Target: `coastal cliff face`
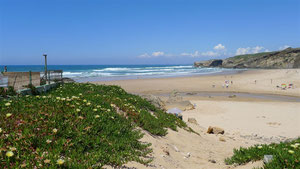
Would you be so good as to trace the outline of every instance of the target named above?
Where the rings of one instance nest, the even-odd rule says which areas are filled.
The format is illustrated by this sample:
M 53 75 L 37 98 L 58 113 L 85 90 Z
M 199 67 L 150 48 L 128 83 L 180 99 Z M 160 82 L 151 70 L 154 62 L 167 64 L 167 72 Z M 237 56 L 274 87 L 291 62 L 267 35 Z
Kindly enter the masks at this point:
M 300 68 L 300 48 L 288 48 L 282 51 L 268 52 L 253 54 L 241 55 L 228 58 L 223 60 L 219 59 L 204 61 L 199 62 L 195 62 L 194 65 L 196 67 L 213 67 L 234 68 Z

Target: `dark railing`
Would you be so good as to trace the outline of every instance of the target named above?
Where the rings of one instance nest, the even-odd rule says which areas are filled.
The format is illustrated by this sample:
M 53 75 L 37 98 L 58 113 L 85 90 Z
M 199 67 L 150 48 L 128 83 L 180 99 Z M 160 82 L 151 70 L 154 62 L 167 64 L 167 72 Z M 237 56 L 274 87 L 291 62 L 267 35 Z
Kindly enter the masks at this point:
M 41 83 L 46 83 L 50 84 L 52 82 L 62 82 L 63 80 L 63 70 L 47 70 L 47 76 L 45 76 L 45 73 L 41 75 Z

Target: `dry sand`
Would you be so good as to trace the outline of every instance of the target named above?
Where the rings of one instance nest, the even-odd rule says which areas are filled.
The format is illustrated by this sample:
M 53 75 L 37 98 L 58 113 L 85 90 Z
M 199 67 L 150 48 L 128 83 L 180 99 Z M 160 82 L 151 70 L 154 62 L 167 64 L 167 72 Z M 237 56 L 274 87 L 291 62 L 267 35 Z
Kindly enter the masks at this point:
M 150 93 L 152 94 L 169 93 L 174 90 L 181 92 L 207 91 L 214 92 L 235 92 L 258 93 L 275 94 L 295 96 L 300 96 L 300 69 L 276 69 L 272 70 L 253 70 L 245 71 L 240 73 L 229 75 L 216 75 L 204 76 L 182 77 L 168 78 L 146 79 L 122 80 L 117 81 L 95 82 L 92 83 L 101 84 L 118 85 L 120 86 L 129 92 L 133 93 L 146 94 Z M 295 88 L 293 89 L 283 90 L 276 87 L 277 85 L 280 86 L 284 83 L 285 84 L 293 84 Z M 232 85 L 230 84 L 229 88 L 223 88 L 222 86 L 226 80 L 233 81 Z M 215 84 L 215 88 L 211 87 Z
M 251 168 L 263 165 L 261 161 L 241 166 L 229 166 L 224 163 L 224 159 L 231 156 L 233 148 L 244 147 L 262 143 L 278 142 L 290 138 L 300 137 L 300 102 L 294 102 L 248 98 L 242 97 L 230 98 L 222 96 L 216 97 L 187 96 L 183 98 L 189 100 L 196 105 L 196 109 L 183 112 L 183 119 L 185 122 L 189 118 L 195 118 L 199 124 L 186 123 L 201 135 L 200 136 L 181 129 L 177 132 L 169 130 L 168 136 L 162 137 L 154 137 L 146 133 L 142 141 L 151 142 L 153 150 L 152 156 L 154 159 L 150 166 L 145 166 L 135 163 L 129 163 L 125 167 L 136 168 L 163 168 L 167 169 L 180 168 L 192 169 L 195 168 Z M 160 95 L 172 92 L 174 90 L 181 92 L 234 92 L 257 93 L 295 96 L 300 97 L 300 69 L 294 69 L 292 70 L 256 70 L 246 71 L 238 74 L 172 78 L 158 79 L 149 79 L 129 80 L 105 82 L 95 82 L 100 83 L 119 85 L 129 92 L 140 94 L 151 94 Z M 206 134 L 206 131 L 209 126 L 217 126 L 222 128 L 226 131 L 224 135 L 216 135 Z M 283 83 L 293 84 L 295 88 L 284 90 L 275 87 Z M 233 81 L 233 84 L 227 89 L 222 87 L 225 80 Z M 225 140 L 220 142 L 220 137 Z M 165 100 L 166 96 L 161 98 Z M 214 89 L 211 85 L 215 85 Z

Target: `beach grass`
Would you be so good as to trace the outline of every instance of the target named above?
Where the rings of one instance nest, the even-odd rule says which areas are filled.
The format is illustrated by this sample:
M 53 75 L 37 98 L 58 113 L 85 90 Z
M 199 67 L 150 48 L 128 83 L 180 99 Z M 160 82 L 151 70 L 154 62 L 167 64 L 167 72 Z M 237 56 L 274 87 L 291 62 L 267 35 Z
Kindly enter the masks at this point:
M 153 135 L 162 136 L 167 135 L 167 127 L 175 131 L 178 126 L 186 129 L 186 124 L 174 115 L 168 114 L 152 105 L 141 97 L 127 93 L 120 87 L 116 86 L 70 83 L 62 86 L 44 95 L 28 96 L 24 96 L 13 98 L 9 100 L 4 99 L 0 101 L 0 166 L 6 168 L 100 168 L 106 165 L 115 167 L 120 166 L 130 161 L 135 161 L 144 164 L 151 162 L 149 155 L 152 151 L 151 144 L 139 141 L 143 136 L 141 129 L 145 130 Z
M 236 164 L 241 165 L 250 162 L 262 160 L 264 157 L 264 155 L 272 155 L 273 157 L 272 161 L 268 163 L 264 164 L 263 168 L 268 169 L 273 169 L 294 168 L 292 169 L 300 168 L 300 138 L 297 139 L 290 142 L 273 143 L 268 145 L 267 144 L 251 146 L 252 147 L 246 148 L 234 149 L 234 154 L 232 157 L 228 158 L 225 160 L 226 164 L 231 164 L 229 165 Z

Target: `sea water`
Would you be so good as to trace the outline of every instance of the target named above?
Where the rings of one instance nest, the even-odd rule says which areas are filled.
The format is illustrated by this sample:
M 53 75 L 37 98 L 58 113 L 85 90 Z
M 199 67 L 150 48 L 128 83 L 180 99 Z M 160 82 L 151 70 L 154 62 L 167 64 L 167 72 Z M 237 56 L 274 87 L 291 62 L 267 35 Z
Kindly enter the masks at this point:
M 233 69 L 213 68 L 198 68 L 191 65 L 48 65 L 48 70 L 63 70 L 63 77 L 68 77 L 80 82 L 89 81 L 97 81 L 118 80 L 129 79 L 152 78 L 175 77 L 202 75 L 217 73 L 228 72 L 233 71 Z M 44 65 L 8 65 L 7 67 L 8 71 L 26 72 L 30 71 L 37 72 L 44 72 Z M 1 71 L 5 70 L 3 64 L 0 68 Z

